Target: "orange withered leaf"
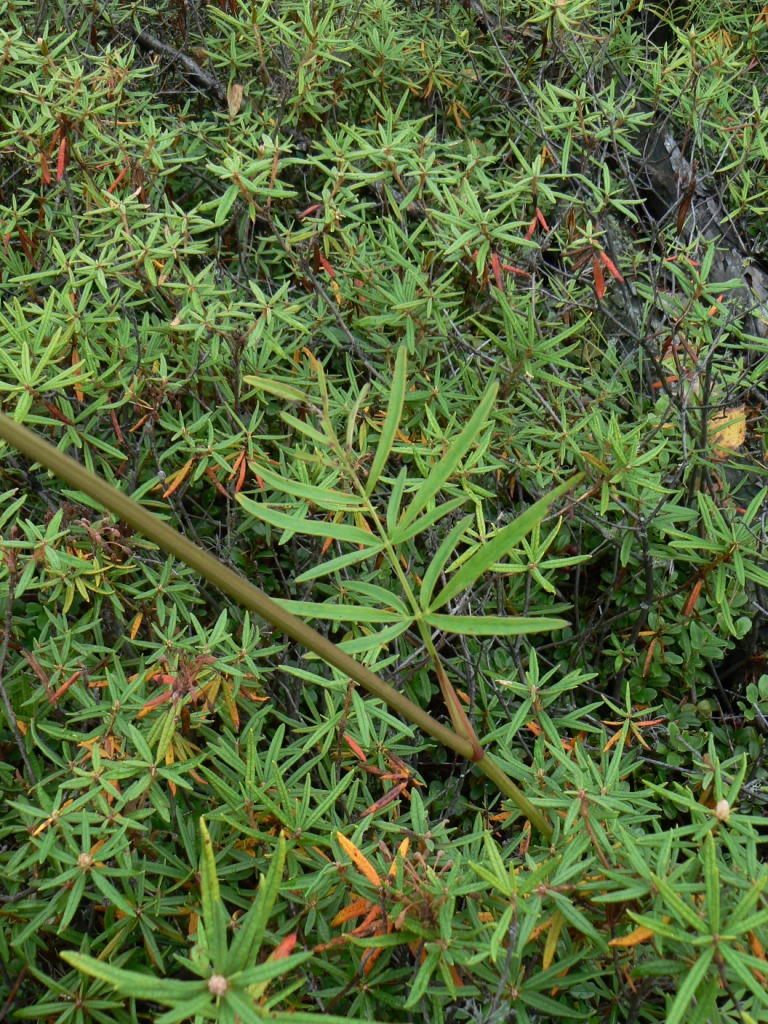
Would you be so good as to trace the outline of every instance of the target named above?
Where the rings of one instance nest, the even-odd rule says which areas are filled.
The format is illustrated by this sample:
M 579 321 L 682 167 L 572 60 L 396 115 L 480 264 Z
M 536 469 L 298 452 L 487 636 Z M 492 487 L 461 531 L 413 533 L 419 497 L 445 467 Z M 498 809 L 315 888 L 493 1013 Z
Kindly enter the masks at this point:
M 605 292 L 605 281 L 601 266 L 596 256 L 593 256 L 592 264 L 593 266 L 593 279 L 594 277 L 595 290 L 598 301 L 601 301 Z
M 613 262 L 604 251 L 600 250 L 598 255 L 607 269 L 616 280 L 622 283 L 624 282 L 624 278 Z
M 268 958 L 268 961 L 276 961 L 284 959 L 290 955 L 297 941 L 297 933 L 293 933 L 285 937 L 272 952 Z
M 639 926 L 627 935 L 612 939 L 607 943 L 611 947 L 615 947 L 630 948 L 651 940 L 655 934 L 652 929 L 643 926 Z
M 182 469 L 171 476 L 172 483 L 164 492 L 162 496 L 165 499 L 172 495 L 175 491 L 184 481 L 188 475 L 194 463 L 194 459 L 189 459 Z
M 331 927 L 336 927 L 358 917 L 362 914 L 367 912 L 371 905 L 369 900 L 362 898 L 355 901 L 344 908 L 335 916 L 331 922 Z
M 362 749 L 347 733 L 344 733 L 344 739 L 353 752 L 361 761 L 366 762 L 367 758 Z
M 751 951 L 755 957 L 766 963 L 766 956 L 764 948 L 759 938 L 754 931 L 748 931 L 748 937 Z M 751 969 L 754 976 L 761 984 L 765 985 L 767 980 L 766 975 L 753 967 Z
M 360 873 L 364 875 L 371 883 L 377 887 L 381 885 L 381 880 L 375 868 L 358 848 L 341 833 L 337 831 L 336 836 L 338 841 L 344 851 L 351 859 Z

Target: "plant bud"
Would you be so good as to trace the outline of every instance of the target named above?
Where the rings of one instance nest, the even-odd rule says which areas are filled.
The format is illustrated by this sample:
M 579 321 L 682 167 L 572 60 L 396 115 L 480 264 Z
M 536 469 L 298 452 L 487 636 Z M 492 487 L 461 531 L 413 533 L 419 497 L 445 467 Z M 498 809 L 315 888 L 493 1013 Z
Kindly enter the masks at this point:
M 717 820 L 723 823 L 727 823 L 730 817 L 731 810 L 729 802 L 725 799 L 721 799 L 716 805 L 714 813 Z
M 212 975 L 208 981 L 208 987 L 210 994 L 216 997 L 224 996 L 229 987 L 227 979 L 221 975 Z

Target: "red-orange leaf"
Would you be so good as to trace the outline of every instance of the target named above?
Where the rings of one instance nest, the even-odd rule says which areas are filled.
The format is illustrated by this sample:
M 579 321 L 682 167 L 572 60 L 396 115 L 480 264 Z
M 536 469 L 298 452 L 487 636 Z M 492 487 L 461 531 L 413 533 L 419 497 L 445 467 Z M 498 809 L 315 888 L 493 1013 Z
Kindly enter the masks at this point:
M 297 941 L 297 933 L 292 933 L 282 940 L 269 956 L 267 961 L 277 961 L 287 958 L 291 953 Z
M 305 218 L 311 214 L 316 212 L 322 207 L 322 203 L 315 203 L 308 207 L 298 215 L 297 219 L 301 220 Z
M 124 166 L 120 171 L 117 177 L 108 188 L 107 191 L 111 195 L 126 175 L 128 168 Z
M 344 733 L 344 739 L 358 759 L 366 763 L 367 758 L 362 749 L 347 733 Z
M 531 275 L 527 272 L 512 265 L 506 264 L 502 264 L 502 268 L 507 272 L 512 273 L 525 278 L 530 278 Z
M 79 669 L 66 680 L 50 698 L 50 703 L 56 703 L 66 692 L 73 683 L 79 679 L 83 671 Z
M 332 279 L 336 277 L 336 272 L 332 266 L 322 253 L 318 249 L 317 253 L 319 262 Z
M 211 482 L 215 488 L 225 499 L 229 499 L 229 495 L 218 479 L 212 466 L 208 466 L 205 470 L 205 475 Z
M 689 618 L 692 613 L 700 595 L 703 585 L 703 580 L 698 580 L 692 589 L 690 594 L 683 608 L 682 614 L 684 620 Z
M 57 164 L 57 173 L 56 178 L 57 182 L 60 182 L 65 172 L 67 164 L 68 150 L 67 138 L 64 134 L 60 140 Z
M 599 253 L 600 258 L 613 277 L 618 281 L 622 283 L 624 282 L 624 278 L 611 260 L 602 249 Z
M 331 922 L 331 927 L 336 927 L 358 917 L 362 914 L 367 912 L 371 905 L 369 900 L 362 898 L 353 902 L 343 909 L 335 916 Z
M 593 256 L 593 272 L 596 294 L 598 301 L 601 301 L 605 292 L 605 281 L 601 266 L 596 256 Z
M 169 478 L 173 481 L 163 494 L 163 498 L 167 498 L 172 495 L 175 491 L 184 481 L 188 475 L 194 463 L 194 459 L 189 459 L 183 468 Z

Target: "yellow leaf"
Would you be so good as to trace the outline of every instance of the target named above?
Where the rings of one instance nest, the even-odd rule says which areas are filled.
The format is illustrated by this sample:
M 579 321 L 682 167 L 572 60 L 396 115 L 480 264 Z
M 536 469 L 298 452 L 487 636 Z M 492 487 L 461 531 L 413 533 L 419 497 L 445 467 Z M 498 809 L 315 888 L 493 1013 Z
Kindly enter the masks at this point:
M 408 852 L 410 842 L 409 838 L 406 837 L 399 846 L 397 853 L 393 859 L 386 877 L 391 880 L 395 877 L 397 868 L 397 857 L 399 856 L 402 861 L 405 858 Z
M 637 945 L 648 941 L 653 938 L 654 934 L 653 930 L 643 926 L 639 926 L 627 935 L 617 938 L 611 939 L 608 944 L 610 947 L 633 947 Z
M 356 848 L 353 843 L 337 831 L 336 836 L 342 848 L 347 854 L 353 862 L 358 870 L 373 884 L 378 887 L 381 886 L 381 881 L 379 876 L 372 864 L 366 858 L 361 851 Z
M 720 460 L 727 458 L 730 454 L 744 444 L 746 437 L 746 407 L 742 405 L 716 414 L 710 417 L 709 424 L 709 432 L 712 442 L 714 458 Z
M 565 919 L 563 915 L 559 910 L 555 910 L 551 918 L 550 924 L 543 954 L 542 963 L 543 970 L 547 970 L 552 964 L 556 950 L 557 944 Z

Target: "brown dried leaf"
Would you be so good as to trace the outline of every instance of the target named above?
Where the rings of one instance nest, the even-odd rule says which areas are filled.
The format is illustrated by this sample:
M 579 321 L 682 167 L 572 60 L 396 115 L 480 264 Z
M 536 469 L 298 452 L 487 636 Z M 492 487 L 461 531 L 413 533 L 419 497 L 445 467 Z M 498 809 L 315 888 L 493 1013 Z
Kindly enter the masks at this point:
M 230 117 L 236 116 L 239 112 L 241 107 L 243 96 L 243 86 L 238 83 L 231 83 L 227 90 L 227 100 Z

